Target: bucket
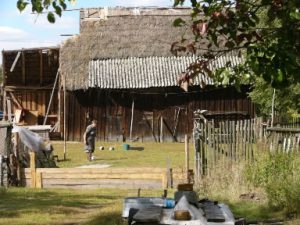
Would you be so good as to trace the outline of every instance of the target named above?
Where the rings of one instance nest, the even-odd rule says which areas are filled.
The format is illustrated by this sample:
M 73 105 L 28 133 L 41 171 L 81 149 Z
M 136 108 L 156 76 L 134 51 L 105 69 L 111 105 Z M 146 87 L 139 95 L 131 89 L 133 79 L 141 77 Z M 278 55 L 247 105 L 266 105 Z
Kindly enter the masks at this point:
M 130 145 L 128 144 L 123 144 L 123 150 L 128 151 L 130 149 Z

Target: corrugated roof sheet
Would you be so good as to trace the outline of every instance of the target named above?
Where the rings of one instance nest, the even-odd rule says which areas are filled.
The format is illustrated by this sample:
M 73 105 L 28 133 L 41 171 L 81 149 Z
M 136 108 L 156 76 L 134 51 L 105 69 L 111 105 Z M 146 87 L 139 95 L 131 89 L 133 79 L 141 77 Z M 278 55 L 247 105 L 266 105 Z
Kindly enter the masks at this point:
M 132 57 L 124 59 L 103 59 L 93 60 L 89 62 L 89 77 L 87 87 L 97 87 L 105 89 L 134 89 L 156 87 L 165 87 L 176 86 L 178 85 L 177 80 L 181 73 L 186 71 L 186 70 L 190 64 L 196 61 L 197 56 L 181 56 L 177 57 L 174 56 L 170 57 L 146 57 L 142 58 L 136 57 Z M 232 55 L 228 55 L 217 58 L 210 66 L 210 69 L 224 67 L 229 60 L 234 65 L 241 63 L 242 58 Z M 199 85 L 203 82 L 208 85 L 212 85 L 213 83 L 212 79 L 207 76 L 199 75 L 193 82 L 194 85 Z

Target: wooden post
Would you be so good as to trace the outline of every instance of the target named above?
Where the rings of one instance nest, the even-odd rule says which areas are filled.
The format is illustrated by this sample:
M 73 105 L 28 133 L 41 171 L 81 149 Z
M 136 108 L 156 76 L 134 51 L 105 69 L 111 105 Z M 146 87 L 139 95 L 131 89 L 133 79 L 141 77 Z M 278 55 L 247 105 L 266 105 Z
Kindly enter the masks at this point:
M 35 161 L 36 157 L 36 153 L 33 151 L 31 151 L 30 154 L 30 161 L 31 177 L 31 187 L 34 188 L 36 187 L 36 165 Z
M 22 52 L 22 82 L 24 86 L 26 83 L 26 73 L 25 58 L 25 54 L 23 49 Z
M 130 140 L 132 140 L 132 135 L 133 125 L 134 111 L 134 100 L 133 98 L 132 103 L 131 116 L 130 131 Z
M 58 87 L 57 96 L 58 94 L 57 98 L 58 96 L 58 108 L 57 113 L 58 117 L 57 118 L 58 128 L 58 132 L 60 132 L 60 138 L 61 136 L 61 76 L 59 76 Z
M 40 59 L 40 86 L 44 85 L 43 84 L 43 55 L 42 50 L 39 51 Z
M 186 173 L 187 183 L 190 183 L 189 174 L 189 139 L 187 133 L 185 136 L 185 153 L 186 163 L 185 161 Z
M 7 95 L 7 93 L 4 88 L 3 99 L 3 120 L 6 121 L 7 119 L 7 99 L 6 101 Z
M 168 187 L 168 179 L 167 174 L 168 173 L 164 172 L 162 174 L 162 187 L 163 189 L 167 189 Z
M 35 180 L 36 184 L 36 188 L 40 188 L 39 189 L 43 188 L 42 183 L 42 172 L 36 172 L 36 182 Z
M 66 151 L 67 151 L 66 147 L 67 149 L 66 144 L 66 76 L 64 75 L 63 85 L 64 93 L 64 157 L 63 157 L 65 161 L 66 159 Z
M 21 184 L 21 166 L 19 162 L 19 157 L 20 159 L 19 154 L 19 134 L 17 133 L 15 133 L 15 144 L 16 142 L 15 150 L 16 150 L 15 154 L 16 158 L 17 174 L 17 178 L 18 186 L 22 185 Z
M 271 127 L 273 127 L 274 123 L 274 112 L 275 104 L 275 100 L 276 92 L 274 87 L 273 92 L 272 101 L 272 105 L 271 120 Z
M 161 116 L 160 119 L 160 142 L 163 143 L 163 116 Z
M 58 78 L 59 76 L 59 68 L 58 71 L 57 71 L 55 80 L 51 94 L 47 109 L 46 113 L 43 123 L 44 126 L 46 123 L 46 122 L 50 109 L 50 108 L 52 101 L 56 85 L 57 85 Z

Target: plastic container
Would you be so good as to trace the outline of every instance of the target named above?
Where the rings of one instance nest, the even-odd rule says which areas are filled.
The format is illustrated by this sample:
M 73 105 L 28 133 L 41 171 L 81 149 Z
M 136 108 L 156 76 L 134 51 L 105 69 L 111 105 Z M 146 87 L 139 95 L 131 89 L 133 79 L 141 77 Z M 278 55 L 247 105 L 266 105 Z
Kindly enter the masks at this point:
M 130 145 L 128 144 L 123 144 L 123 150 L 128 151 L 130 149 Z

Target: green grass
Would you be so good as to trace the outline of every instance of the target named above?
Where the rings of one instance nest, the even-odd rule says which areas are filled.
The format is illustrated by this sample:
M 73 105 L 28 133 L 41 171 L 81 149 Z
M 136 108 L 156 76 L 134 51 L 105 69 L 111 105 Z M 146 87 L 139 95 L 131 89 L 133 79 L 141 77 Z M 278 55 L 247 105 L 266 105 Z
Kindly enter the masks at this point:
M 45 189 L 41 190 L 25 188 L 9 188 L 8 190 L 0 189 L 0 225 L 5 225 L 9 224 L 18 225 L 124 225 L 126 224 L 121 217 L 124 197 L 137 196 L 137 190 L 107 189 L 85 190 Z M 243 217 L 249 220 L 263 220 L 273 218 L 283 218 L 282 213 L 269 208 L 265 205 L 258 202 L 250 201 L 233 201 L 225 200 L 232 210 L 236 217 Z M 141 190 L 142 196 L 161 196 L 163 190 Z M 299 219 L 289 223 L 289 225 L 299 225 Z M 172 196 L 172 191 L 168 196 Z
M 69 142 L 71 143 L 67 143 L 67 161 L 60 161 L 57 165 L 60 167 L 72 167 L 90 164 L 108 164 L 114 167 L 160 167 L 165 168 L 170 165 L 173 168 L 184 168 L 185 164 L 185 154 L 184 143 L 143 143 L 139 142 L 129 143 L 131 147 L 139 148 L 143 148 L 143 151 L 135 150 L 131 150 L 127 151 L 123 150 L 123 143 L 119 142 L 109 143 L 108 142 L 102 143 L 96 143 L 96 149 L 94 154 L 97 160 L 90 162 L 86 161 L 86 155 L 83 151 L 83 143 Z M 53 142 L 54 150 L 54 154 L 58 155 L 59 159 L 63 159 L 63 151 L 64 147 L 62 142 Z M 190 148 L 190 165 L 193 166 L 193 147 L 191 143 Z M 109 146 L 114 146 L 115 150 L 111 151 L 107 150 Z M 105 151 L 100 151 L 99 148 L 101 145 L 105 147 Z
M 47 189 L 41 190 L 25 188 L 10 188 L 7 190 L 0 189 L 0 224 L 3 225 L 11 224 L 16 225 L 68 225 L 74 224 L 91 225 L 120 225 L 124 224 L 122 218 L 121 218 L 123 199 L 128 196 L 136 196 L 137 192 L 136 190 L 103 189 L 91 190 L 73 190 Z M 142 190 L 142 196 L 161 196 L 162 191 L 155 190 L 157 191 Z

